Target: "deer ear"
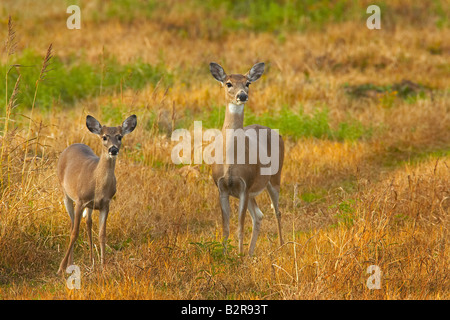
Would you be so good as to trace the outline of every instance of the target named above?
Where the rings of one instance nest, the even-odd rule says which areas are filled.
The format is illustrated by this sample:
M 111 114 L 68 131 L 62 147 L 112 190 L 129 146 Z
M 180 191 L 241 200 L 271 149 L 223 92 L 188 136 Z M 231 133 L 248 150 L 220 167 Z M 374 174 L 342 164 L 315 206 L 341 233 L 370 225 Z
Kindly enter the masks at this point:
M 95 118 L 89 115 L 87 115 L 86 120 L 86 125 L 89 130 L 90 131 L 95 134 L 100 135 L 101 133 L 102 126 L 101 125 Z
M 125 135 L 131 133 L 135 128 L 137 124 L 137 119 L 136 115 L 133 115 L 129 117 L 122 123 L 122 134 Z
M 212 62 L 211 62 L 209 66 L 210 67 L 210 71 L 213 77 L 218 81 L 222 83 L 223 83 L 227 75 L 226 74 L 224 70 L 219 64 Z
M 256 81 L 257 80 L 261 77 L 264 72 L 265 64 L 262 62 L 254 65 L 246 75 L 249 81 L 252 82 Z

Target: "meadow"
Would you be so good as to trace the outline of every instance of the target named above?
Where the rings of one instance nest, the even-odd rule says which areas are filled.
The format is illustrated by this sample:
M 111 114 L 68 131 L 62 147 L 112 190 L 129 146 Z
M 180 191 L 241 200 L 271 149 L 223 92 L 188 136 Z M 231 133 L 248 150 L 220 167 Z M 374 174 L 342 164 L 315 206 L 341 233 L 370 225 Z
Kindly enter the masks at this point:
M 0 38 L 4 44 L 0 62 L 0 198 L 0 299 L 414 299 L 450 299 L 449 245 L 450 181 L 450 3 L 446 1 L 381 1 L 381 30 L 369 30 L 366 25 L 368 1 L 211 1 L 189 0 L 49 1 L 6 0 L 0 3 Z M 245 124 L 259 123 L 278 129 L 286 144 L 280 199 L 284 245 L 279 247 L 275 216 L 267 193 L 260 194 L 258 202 L 264 217 L 254 257 L 237 254 L 237 201 L 233 201 L 228 255 L 222 252 L 222 223 L 217 191 L 208 165 L 175 165 L 171 159 L 171 132 L 178 128 L 193 129 L 194 121 L 203 121 L 203 128 L 221 128 L 224 118 L 224 97 L 220 84 L 211 77 L 208 65 L 214 60 L 231 73 L 246 73 L 255 62 L 266 62 L 265 75 L 251 86 L 245 110 Z M 72 143 L 86 143 L 99 155 L 100 140 L 86 129 L 85 120 L 88 113 L 107 126 L 119 125 L 128 115 L 137 114 L 138 128 L 125 138 L 116 166 L 117 188 L 108 219 L 106 267 L 100 268 L 97 236 L 98 212 L 93 213 L 95 265 L 91 266 L 84 220 L 73 258 L 82 271 L 80 290 L 67 288 L 67 275 L 55 275 L 69 240 L 70 223 L 56 174 L 56 164 L 59 154 Z M 81 30 L 68 30 L 66 8 L 73 3 L 81 7 Z M 367 284 L 371 264 L 382 270 L 380 289 L 370 289 Z M 245 240 L 250 242 L 251 220 L 247 214 Z

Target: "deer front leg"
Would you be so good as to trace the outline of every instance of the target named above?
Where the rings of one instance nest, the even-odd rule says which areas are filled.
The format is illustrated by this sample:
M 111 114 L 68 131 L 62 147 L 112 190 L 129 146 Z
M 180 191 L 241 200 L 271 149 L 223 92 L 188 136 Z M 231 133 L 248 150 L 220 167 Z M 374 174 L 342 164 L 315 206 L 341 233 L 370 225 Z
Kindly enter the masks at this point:
M 74 208 L 74 203 L 66 193 L 64 196 L 64 202 L 65 206 L 70 218 L 71 222 L 70 232 L 71 234 L 74 226 L 75 213 Z M 73 264 L 73 248 L 70 252 L 68 261 L 69 265 Z
M 241 185 L 239 197 L 239 203 L 238 222 L 239 226 L 238 230 L 239 236 L 239 254 L 243 254 L 244 231 L 245 219 L 245 217 L 247 209 L 249 196 L 247 191 L 245 182 L 241 179 Z
M 92 230 L 92 209 L 87 208 L 85 209 L 86 215 L 86 224 L 88 237 L 90 249 L 90 260 L 93 266 L 94 262 L 93 249 Z
M 227 250 L 227 243 L 230 231 L 230 210 L 231 212 L 229 201 L 229 195 L 226 193 L 223 193 L 219 194 L 219 200 L 221 208 L 222 214 L 223 236 L 223 247 L 224 245 L 223 253 L 225 254 Z
M 57 274 L 62 274 L 66 269 L 69 261 L 69 259 L 71 264 L 73 264 L 73 250 L 74 244 L 78 236 L 79 232 L 80 221 L 81 221 L 83 207 L 82 206 L 78 201 L 75 206 L 75 213 L 73 225 L 71 232 L 71 236 L 69 246 L 63 259 L 58 270 Z
M 229 227 L 230 217 L 230 213 L 231 211 L 229 201 L 229 194 L 227 189 L 224 183 L 224 179 L 223 177 L 219 179 L 217 184 L 219 192 L 219 201 L 221 209 L 222 215 L 223 237 L 223 254 L 226 254 L 227 250 L 227 244 L 230 231 L 230 225 Z
M 104 266 L 105 260 L 105 254 L 106 234 L 106 224 L 107 218 L 109 211 L 109 204 L 100 210 L 99 221 L 99 241 L 100 245 L 101 261 L 101 265 Z

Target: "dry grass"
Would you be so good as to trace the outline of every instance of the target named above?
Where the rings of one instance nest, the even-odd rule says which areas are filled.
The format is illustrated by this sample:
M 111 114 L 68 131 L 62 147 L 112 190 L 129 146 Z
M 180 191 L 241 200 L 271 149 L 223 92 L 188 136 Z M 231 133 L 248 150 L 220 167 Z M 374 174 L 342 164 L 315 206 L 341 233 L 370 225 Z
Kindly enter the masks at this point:
M 79 59 L 100 65 L 103 48 L 121 64 L 140 59 L 153 65 L 160 63 L 175 76 L 173 86 L 159 85 L 90 97 L 72 106 L 58 106 L 45 113 L 39 110 L 39 95 L 31 118 L 23 117 L 12 109 L 11 121 L 2 134 L 2 182 L 0 209 L 0 299 L 450 299 L 448 231 L 450 204 L 450 105 L 448 67 L 449 29 L 426 24 L 420 28 L 409 25 L 371 33 L 356 22 L 325 25 L 325 31 L 288 32 L 285 40 L 271 33 L 247 33 L 241 30 L 204 38 L 204 30 L 187 29 L 193 36 L 189 38 L 168 26 L 198 18 L 194 10 L 188 10 L 180 21 L 180 13 L 171 12 L 165 18 L 143 24 L 87 20 L 80 32 L 64 29 L 66 14 L 55 5 L 39 17 L 39 7 L 21 12 L 11 3 L 2 6 L 20 18 L 15 24 L 18 41 L 16 54 L 30 46 L 45 57 L 45 44 L 53 43 L 53 54 L 63 60 Z M 237 216 L 232 215 L 230 253 L 225 257 L 221 250 L 221 221 L 216 189 L 207 166 L 180 167 L 172 164 L 170 155 L 173 144 L 158 126 L 167 127 L 174 114 L 177 121 L 182 121 L 188 109 L 196 120 L 223 103 L 221 91 L 208 73 L 207 65 L 211 61 L 219 62 L 232 72 L 245 72 L 255 61 L 268 61 L 268 71 L 252 89 L 247 108 L 257 115 L 286 106 L 293 109 L 301 105 L 306 114 L 312 114 L 318 106 L 327 105 L 333 129 L 350 116 L 374 131 L 357 140 L 285 137 L 287 146 L 280 204 L 286 245 L 279 247 L 273 212 L 267 194 L 262 194 L 258 202 L 265 215 L 254 258 L 237 255 Z M 85 129 L 85 116 L 89 113 L 102 120 L 109 115 L 106 104 L 123 115 L 138 114 L 138 128 L 125 139 L 116 170 L 118 189 L 108 220 L 106 270 L 89 266 L 87 237 L 82 231 L 75 247 L 75 261 L 82 269 L 81 290 L 68 290 L 64 279 L 55 275 L 69 238 L 69 222 L 55 174 L 55 166 L 59 153 L 70 144 L 81 141 L 99 152 L 98 140 Z M 375 84 L 381 86 L 399 83 L 404 78 L 429 88 L 425 96 L 412 102 L 395 95 L 360 98 L 349 97 L 344 85 Z M 381 290 L 369 290 L 366 285 L 368 265 L 378 265 L 383 273 Z M 435 54 L 428 49 L 438 43 L 443 53 Z M 247 217 L 246 240 L 250 238 L 251 222 Z M 151 112 L 160 116 L 150 129 Z M 14 56 L 1 60 L 17 63 Z M 20 97 L 22 82 L 15 93 Z M 0 37 L 8 36 L 2 27 Z M 15 97 L 8 96 L 6 106 Z M 99 224 L 94 213 L 94 227 Z

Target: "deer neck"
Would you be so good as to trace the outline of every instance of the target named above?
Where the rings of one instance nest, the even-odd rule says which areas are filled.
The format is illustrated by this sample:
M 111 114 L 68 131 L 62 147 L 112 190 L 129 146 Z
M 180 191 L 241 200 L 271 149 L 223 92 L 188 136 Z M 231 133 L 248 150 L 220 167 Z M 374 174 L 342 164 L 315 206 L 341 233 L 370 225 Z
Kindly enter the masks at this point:
M 226 129 L 243 129 L 244 115 L 244 104 L 238 105 L 236 105 L 230 102 L 228 102 L 226 107 L 225 118 L 222 130 L 225 138 Z
M 102 188 L 111 183 L 111 179 L 115 178 L 114 177 L 114 173 L 116 161 L 116 158 L 111 158 L 108 153 L 104 152 L 103 152 L 100 158 L 96 168 L 94 172 L 94 176 L 96 181 L 96 185 L 101 188 Z
M 233 139 L 227 140 L 227 130 L 236 130 L 243 129 L 244 117 L 244 104 L 238 105 L 229 102 L 226 107 L 225 118 L 222 130 L 223 146 L 223 154 L 224 156 L 229 152 L 230 148 L 235 148 Z M 227 164 L 227 160 L 224 159 L 225 172 L 229 172 L 231 164 Z M 232 134 L 234 132 L 229 132 Z

